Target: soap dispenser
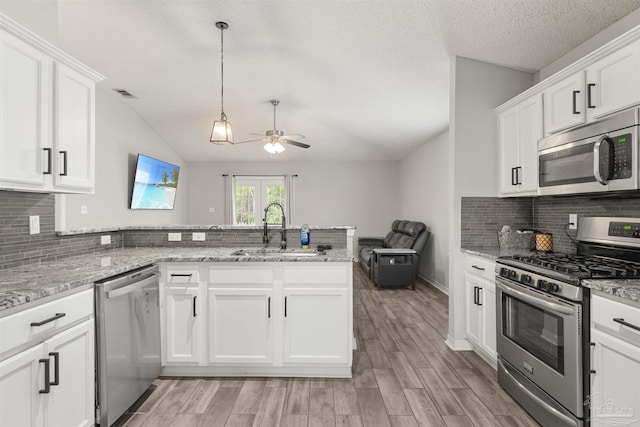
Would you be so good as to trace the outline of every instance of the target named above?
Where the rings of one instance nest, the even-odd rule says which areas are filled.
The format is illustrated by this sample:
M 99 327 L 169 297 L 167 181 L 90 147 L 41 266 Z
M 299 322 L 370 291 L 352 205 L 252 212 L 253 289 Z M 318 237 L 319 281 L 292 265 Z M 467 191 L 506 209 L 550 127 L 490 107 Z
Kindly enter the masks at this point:
M 303 249 L 309 249 L 310 243 L 310 234 L 309 227 L 307 224 L 303 224 L 301 228 L 301 244 Z

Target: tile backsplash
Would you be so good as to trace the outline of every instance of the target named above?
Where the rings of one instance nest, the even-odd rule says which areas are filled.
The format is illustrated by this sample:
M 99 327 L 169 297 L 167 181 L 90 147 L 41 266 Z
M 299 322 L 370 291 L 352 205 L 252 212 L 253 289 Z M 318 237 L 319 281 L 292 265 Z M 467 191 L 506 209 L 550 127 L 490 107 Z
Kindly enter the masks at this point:
M 530 228 L 553 234 L 553 246 L 555 252 L 576 253 L 576 246 L 571 239 L 576 237 L 576 230 L 564 230 L 569 221 L 569 214 L 577 214 L 578 218 L 588 216 L 640 217 L 640 191 L 615 195 L 595 195 L 507 198 L 485 197 L 463 197 L 461 203 L 461 244 L 463 248 L 479 250 L 483 248 L 498 248 L 497 232 L 503 224 L 510 225 L 513 229 L 522 228 Z

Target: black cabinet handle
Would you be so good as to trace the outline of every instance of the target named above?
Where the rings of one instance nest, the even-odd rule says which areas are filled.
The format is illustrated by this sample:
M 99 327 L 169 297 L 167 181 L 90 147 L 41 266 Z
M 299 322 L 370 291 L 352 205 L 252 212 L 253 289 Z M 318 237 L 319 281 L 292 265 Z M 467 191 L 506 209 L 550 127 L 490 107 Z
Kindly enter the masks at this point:
M 478 287 L 478 303 L 476 303 L 480 306 L 484 305 L 481 302 L 481 296 L 480 291 L 481 293 L 482 289 L 481 287 Z
M 592 104 L 592 88 L 597 84 L 587 84 L 587 108 L 593 109 L 591 108 L 596 108 L 596 106 Z
M 56 313 L 55 315 L 49 318 L 39 322 L 33 322 L 29 325 L 33 327 L 41 326 L 45 324 L 56 320 L 65 316 L 67 315 L 64 313 Z
M 591 370 L 590 369 L 589 374 L 596 374 L 596 370 Z
M 478 290 L 477 286 L 474 286 L 474 300 L 473 298 L 474 305 L 477 305 L 477 288 Z
M 613 318 L 613 321 L 622 325 L 628 327 L 637 331 L 640 331 L 640 326 L 635 325 L 627 322 L 622 318 Z
M 58 153 L 62 154 L 63 158 L 63 172 L 60 173 L 60 176 L 67 176 L 67 152 L 66 150 L 62 150 Z
M 513 185 L 517 185 L 515 175 L 516 168 L 514 167 L 512 168 L 511 169 L 511 184 Z
M 472 268 L 482 271 L 485 271 L 485 268 L 479 267 L 475 265 L 472 265 Z
M 49 384 L 53 386 L 58 386 L 60 382 L 59 369 L 60 365 L 59 364 L 59 352 L 51 352 L 50 351 L 49 356 L 53 356 L 54 360 L 54 371 L 55 369 L 54 377 L 54 381 Z
M 44 365 L 44 389 L 40 390 L 39 391 L 40 394 L 46 394 L 50 393 L 50 370 L 49 359 L 47 358 L 45 359 L 39 359 L 39 363 L 43 363 Z
M 581 114 L 579 113 L 581 112 L 577 111 L 577 95 L 581 92 L 579 91 L 573 91 L 573 114 Z
M 270 303 L 271 298 L 269 296 L 268 298 L 268 318 L 272 317 L 271 316 L 271 312 Z
M 193 317 L 196 317 L 197 315 L 196 308 L 196 304 L 197 296 L 193 296 Z
M 192 274 L 183 274 L 173 273 L 169 276 L 174 277 L 192 277 Z
M 522 183 L 520 179 L 521 177 L 520 170 L 521 172 L 522 167 L 518 166 L 517 168 L 516 166 L 516 183 L 517 185 L 521 185 Z
M 44 151 L 47 152 L 47 170 L 42 173 L 45 175 L 50 175 L 52 172 L 52 149 L 50 148 L 43 148 Z
M 284 316 L 287 317 L 287 297 L 285 297 L 284 300 Z

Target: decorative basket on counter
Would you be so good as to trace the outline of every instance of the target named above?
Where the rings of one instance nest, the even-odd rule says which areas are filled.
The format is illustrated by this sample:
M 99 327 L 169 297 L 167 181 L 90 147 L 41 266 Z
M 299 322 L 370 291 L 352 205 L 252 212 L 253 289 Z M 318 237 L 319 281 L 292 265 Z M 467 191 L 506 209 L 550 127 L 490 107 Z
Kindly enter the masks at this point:
M 530 250 L 535 247 L 535 234 L 530 232 L 531 233 L 520 233 L 508 231 L 504 232 L 499 230 L 498 235 L 499 246 L 501 250 L 514 250 L 523 249 Z

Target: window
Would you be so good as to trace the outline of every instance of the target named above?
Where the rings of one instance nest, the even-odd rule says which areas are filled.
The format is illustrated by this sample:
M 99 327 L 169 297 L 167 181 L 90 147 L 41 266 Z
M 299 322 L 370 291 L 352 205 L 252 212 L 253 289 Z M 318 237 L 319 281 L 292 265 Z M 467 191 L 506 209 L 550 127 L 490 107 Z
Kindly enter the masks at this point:
M 285 176 L 267 176 L 261 177 L 237 175 L 233 177 L 232 196 L 232 216 L 234 225 L 258 225 L 262 224 L 264 210 L 271 202 L 278 202 L 284 207 L 287 218 L 287 223 L 290 223 L 290 210 L 287 201 L 287 188 Z M 282 224 L 282 213 L 277 207 L 269 209 L 267 220 L 268 224 Z

